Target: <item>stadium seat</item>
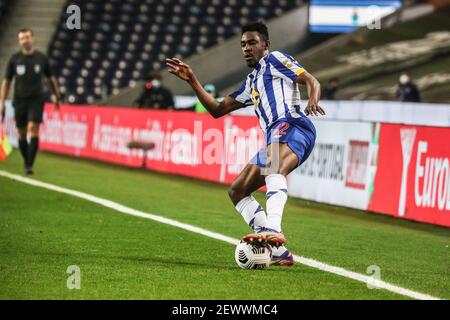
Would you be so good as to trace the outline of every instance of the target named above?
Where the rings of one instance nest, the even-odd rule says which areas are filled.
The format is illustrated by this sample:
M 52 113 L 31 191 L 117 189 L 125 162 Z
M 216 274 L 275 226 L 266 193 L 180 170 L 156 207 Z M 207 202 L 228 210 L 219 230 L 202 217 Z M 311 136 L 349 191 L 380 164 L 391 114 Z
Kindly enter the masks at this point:
M 163 68 L 165 57 L 176 56 L 185 58 L 222 42 L 240 32 L 240 25 L 253 21 L 270 19 L 302 4 L 304 0 L 289 1 L 251 0 L 240 1 L 234 0 L 193 0 L 99 0 L 95 1 L 69 0 L 66 5 L 75 4 L 79 6 L 82 13 L 81 30 L 68 30 L 66 26 L 67 14 L 63 11 L 49 47 L 49 55 L 55 74 L 61 83 L 65 99 L 68 103 L 90 103 L 106 95 L 114 94 L 122 88 L 135 84 L 135 81 L 144 79 L 151 70 Z
M 0 30 L 2 29 L 1 26 L 3 22 L 4 17 L 6 17 L 7 12 L 12 2 L 11 0 L 0 0 Z

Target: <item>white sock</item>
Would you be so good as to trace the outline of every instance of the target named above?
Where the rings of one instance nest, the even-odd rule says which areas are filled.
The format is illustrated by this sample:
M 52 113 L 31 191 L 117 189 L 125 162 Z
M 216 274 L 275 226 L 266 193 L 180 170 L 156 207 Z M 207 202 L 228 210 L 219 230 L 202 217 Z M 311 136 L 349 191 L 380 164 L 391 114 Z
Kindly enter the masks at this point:
M 278 256 L 278 257 L 285 253 L 287 250 L 288 249 L 284 246 L 281 246 L 277 248 L 273 246 L 272 248 L 272 252 L 273 256 Z
M 287 182 L 286 177 L 280 174 L 271 174 L 265 177 L 267 189 L 266 195 L 267 201 L 266 207 L 267 213 L 267 227 L 276 231 L 281 232 L 281 226 L 282 216 L 285 204 L 287 200 Z
M 247 224 L 254 230 L 261 227 L 266 226 L 267 220 L 266 214 L 263 209 L 256 200 L 253 196 L 247 196 L 240 201 L 236 206 L 237 211 L 241 214 Z

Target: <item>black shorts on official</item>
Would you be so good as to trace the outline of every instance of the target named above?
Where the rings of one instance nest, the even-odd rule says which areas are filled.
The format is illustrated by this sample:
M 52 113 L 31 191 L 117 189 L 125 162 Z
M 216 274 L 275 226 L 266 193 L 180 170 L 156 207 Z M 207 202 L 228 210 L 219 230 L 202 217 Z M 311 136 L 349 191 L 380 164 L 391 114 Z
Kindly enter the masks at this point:
M 45 102 L 43 98 L 39 97 L 33 98 L 18 98 L 14 99 L 13 106 L 14 106 L 15 114 L 16 127 L 21 128 L 26 127 L 29 122 L 41 123 L 43 118 L 44 104 Z

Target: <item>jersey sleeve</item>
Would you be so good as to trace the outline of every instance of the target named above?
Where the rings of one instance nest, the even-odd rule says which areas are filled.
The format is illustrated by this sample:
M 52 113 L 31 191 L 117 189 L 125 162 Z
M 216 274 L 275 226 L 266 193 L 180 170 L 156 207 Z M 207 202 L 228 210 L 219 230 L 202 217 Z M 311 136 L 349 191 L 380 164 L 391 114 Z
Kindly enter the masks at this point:
M 276 51 L 271 54 L 269 58 L 269 62 L 273 67 L 274 71 L 274 75 L 292 81 L 292 82 L 296 80 L 298 76 L 302 74 L 305 70 L 300 64 L 299 62 L 289 55 Z
M 248 76 L 245 81 L 244 81 L 239 89 L 228 95 L 235 100 L 240 102 L 247 106 L 252 104 L 250 92 L 250 88 L 249 79 Z
M 14 64 L 12 56 L 8 63 L 6 67 L 5 74 L 4 78 L 9 81 L 11 81 L 13 79 L 14 75 Z
M 49 60 L 46 56 L 44 59 L 44 61 L 43 72 L 46 77 L 48 78 L 52 76 L 52 73 L 50 65 Z

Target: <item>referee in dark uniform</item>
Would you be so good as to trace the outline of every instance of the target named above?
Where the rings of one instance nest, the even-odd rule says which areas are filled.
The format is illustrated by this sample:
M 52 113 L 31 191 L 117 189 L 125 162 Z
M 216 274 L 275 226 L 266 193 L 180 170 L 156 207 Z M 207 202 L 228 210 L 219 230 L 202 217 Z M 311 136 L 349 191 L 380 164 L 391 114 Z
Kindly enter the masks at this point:
M 20 47 L 20 51 L 13 55 L 10 59 L 7 66 L 5 77 L 2 84 L 0 102 L 0 110 L 3 122 L 5 110 L 5 101 L 13 78 L 15 79 L 13 104 L 15 112 L 15 118 L 19 139 L 19 148 L 23 157 L 25 174 L 33 174 L 33 165 L 38 150 L 39 142 L 39 126 L 42 121 L 45 100 L 43 86 L 43 77 L 45 77 L 54 97 L 53 101 L 57 110 L 59 110 L 60 100 L 60 93 L 56 80 L 52 75 L 48 59 L 45 55 L 34 48 L 34 37 L 31 29 L 23 29 L 18 32 L 18 38 Z M 27 134 L 29 137 L 29 143 L 27 139 Z

